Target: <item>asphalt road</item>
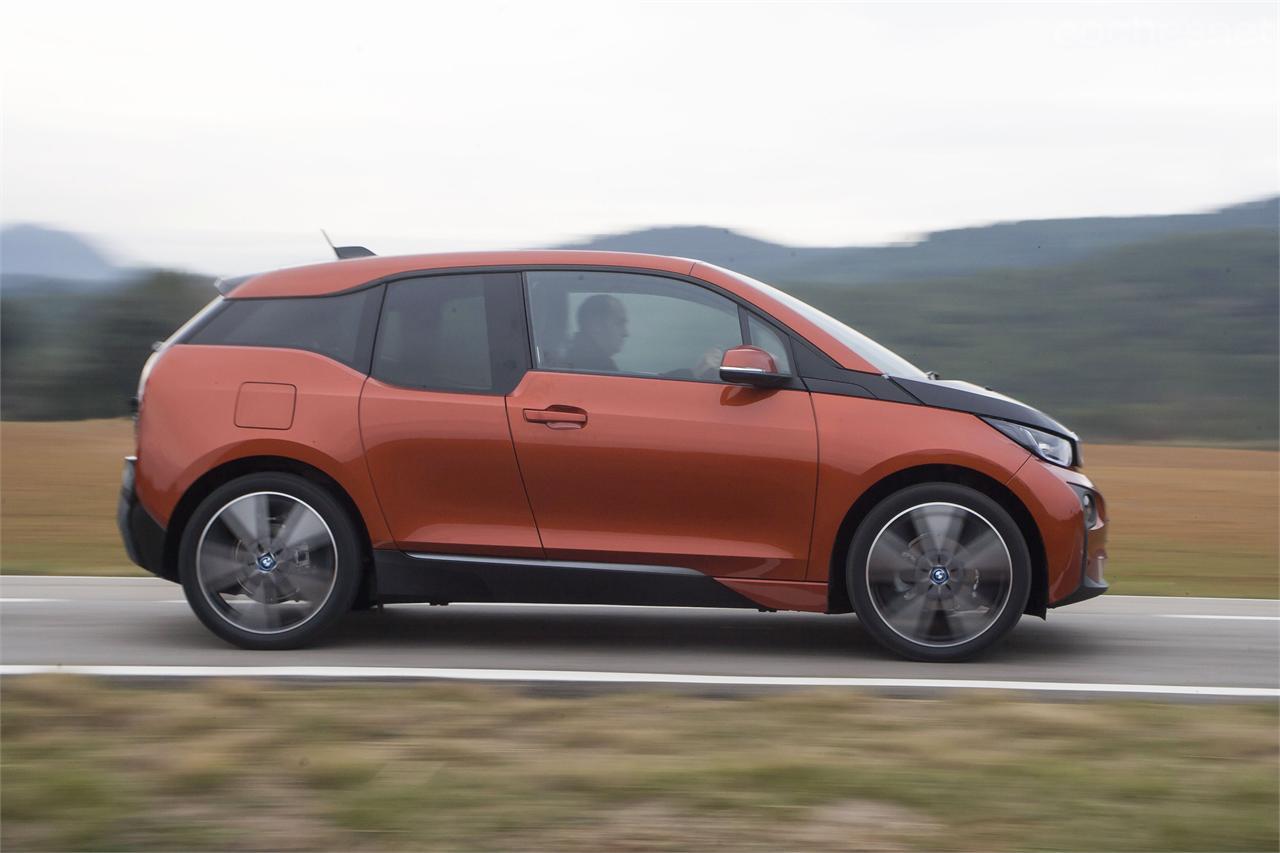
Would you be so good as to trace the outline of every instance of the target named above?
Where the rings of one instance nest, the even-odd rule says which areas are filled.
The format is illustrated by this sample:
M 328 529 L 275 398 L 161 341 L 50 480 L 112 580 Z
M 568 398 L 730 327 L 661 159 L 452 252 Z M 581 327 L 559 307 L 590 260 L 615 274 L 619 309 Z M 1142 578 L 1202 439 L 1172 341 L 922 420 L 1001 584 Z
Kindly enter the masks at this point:
M 888 687 L 1065 685 L 1047 690 L 1137 688 L 1132 692 L 1161 693 L 1151 686 L 1196 688 L 1223 695 L 1226 688 L 1251 688 L 1246 696 L 1280 696 L 1280 601 L 1268 600 L 1107 596 L 1051 612 L 1048 621 L 1025 617 L 1004 643 L 978 661 L 953 666 L 900 661 L 877 648 L 852 616 L 700 609 L 519 605 L 401 605 L 349 615 L 320 647 L 286 652 L 248 652 L 230 647 L 210 634 L 190 612 L 178 586 L 154 578 L 72 578 L 0 576 L 0 673 L 15 674 L 27 667 L 140 667 L 133 674 L 176 675 L 175 667 L 217 668 L 187 674 L 271 674 L 255 670 L 266 666 L 283 675 L 464 677 L 538 681 L 657 681 L 744 684 L 824 683 Z

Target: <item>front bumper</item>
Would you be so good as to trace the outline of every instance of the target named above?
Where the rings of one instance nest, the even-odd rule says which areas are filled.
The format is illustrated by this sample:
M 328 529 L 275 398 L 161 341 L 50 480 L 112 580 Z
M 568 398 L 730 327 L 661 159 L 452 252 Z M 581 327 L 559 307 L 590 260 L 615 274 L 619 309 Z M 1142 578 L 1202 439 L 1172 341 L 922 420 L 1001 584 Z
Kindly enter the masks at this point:
M 1083 505 L 1086 496 L 1095 506 L 1095 516 L 1091 519 L 1086 511 L 1084 537 L 1081 560 L 1080 582 L 1075 590 L 1060 600 L 1051 603 L 1050 607 L 1059 607 L 1080 602 L 1099 596 L 1108 591 L 1109 585 L 1104 575 L 1107 557 L 1106 547 L 1108 530 L 1106 505 L 1100 493 L 1094 489 L 1076 485 L 1072 488 L 1081 496 Z
M 1040 536 L 1045 561 L 1042 591 L 1032 590 L 1037 597 L 1029 611 L 1043 616 L 1042 608 L 1053 608 L 1095 597 L 1109 589 L 1104 576 L 1108 527 L 1108 511 L 1102 497 L 1090 479 L 1078 470 L 1064 468 L 1030 457 L 1007 484 L 1029 512 Z M 1096 517 L 1091 517 L 1083 499 L 1087 494 L 1096 507 Z
M 135 487 L 136 456 L 125 457 L 122 475 L 122 483 L 117 508 L 117 524 L 127 556 L 137 565 L 158 576 L 173 580 L 164 570 L 164 553 L 165 531 L 138 502 Z

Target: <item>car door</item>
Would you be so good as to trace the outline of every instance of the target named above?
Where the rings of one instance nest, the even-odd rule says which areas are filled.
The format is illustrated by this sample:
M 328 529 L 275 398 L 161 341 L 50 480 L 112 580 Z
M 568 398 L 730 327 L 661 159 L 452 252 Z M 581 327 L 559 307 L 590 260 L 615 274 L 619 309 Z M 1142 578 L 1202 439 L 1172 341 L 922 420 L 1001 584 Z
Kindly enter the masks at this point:
M 528 367 L 529 357 L 520 275 L 516 273 L 428 275 L 387 284 L 369 378 L 360 397 L 360 427 L 369 468 L 383 513 L 396 544 L 405 551 L 542 558 L 543 554 L 512 446 L 504 398 Z
M 761 389 L 721 383 L 717 371 L 722 351 L 754 336 L 790 372 L 789 351 L 784 335 L 764 320 L 749 315 L 724 295 L 688 281 L 654 275 L 580 270 L 526 272 L 534 365 L 507 398 L 507 411 L 519 464 L 548 559 L 682 566 L 725 578 L 804 579 L 817 477 L 816 428 L 808 393 L 798 381 L 792 387 Z

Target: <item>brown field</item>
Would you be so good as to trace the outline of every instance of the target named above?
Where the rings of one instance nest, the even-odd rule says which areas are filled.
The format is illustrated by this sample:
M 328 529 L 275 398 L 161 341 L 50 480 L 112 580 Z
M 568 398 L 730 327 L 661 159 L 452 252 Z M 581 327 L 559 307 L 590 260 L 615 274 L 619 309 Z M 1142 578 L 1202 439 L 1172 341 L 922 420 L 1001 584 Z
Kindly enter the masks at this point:
M 1273 451 L 1153 446 L 1090 445 L 1085 447 L 1086 470 L 1106 495 L 1112 519 L 1109 572 L 1117 593 L 1254 597 L 1276 597 L 1280 590 L 1278 523 L 1280 515 L 1280 454 Z M 139 572 L 125 558 L 113 523 L 122 457 L 132 450 L 131 425 L 125 420 L 42 423 L 6 422 L 0 425 L 0 571 L 12 573 L 118 574 Z
M 1088 445 L 1084 448 L 1085 470 L 1105 495 L 1111 518 L 1108 573 L 1113 576 L 1115 592 L 1139 594 L 1204 595 L 1231 597 L 1276 597 L 1280 590 L 1280 455 L 1276 451 L 1181 447 Z

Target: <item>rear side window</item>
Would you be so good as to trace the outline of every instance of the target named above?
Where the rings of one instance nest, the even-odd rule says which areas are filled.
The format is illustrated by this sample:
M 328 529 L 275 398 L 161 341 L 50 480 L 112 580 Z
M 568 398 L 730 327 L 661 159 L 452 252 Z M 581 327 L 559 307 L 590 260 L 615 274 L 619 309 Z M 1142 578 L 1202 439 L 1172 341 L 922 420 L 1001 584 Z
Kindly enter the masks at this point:
M 520 275 L 516 273 L 423 276 L 389 284 L 378 330 L 372 369 L 373 377 L 390 385 L 427 390 L 504 394 L 513 389 L 529 365 Z
M 299 349 L 326 356 L 363 372 L 368 370 L 368 356 L 374 321 L 381 290 L 375 287 L 337 296 L 228 300 L 183 342 L 191 344 L 268 347 Z

